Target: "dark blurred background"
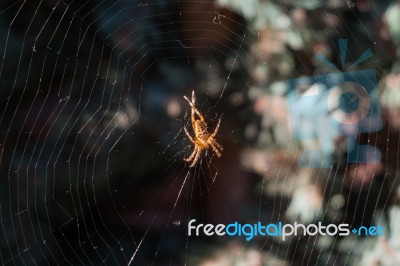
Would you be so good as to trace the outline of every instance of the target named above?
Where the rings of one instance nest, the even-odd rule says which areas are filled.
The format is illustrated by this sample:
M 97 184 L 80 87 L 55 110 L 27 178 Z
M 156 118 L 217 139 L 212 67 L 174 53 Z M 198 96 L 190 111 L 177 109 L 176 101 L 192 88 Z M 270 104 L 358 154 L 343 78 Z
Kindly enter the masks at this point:
M 238 0 L 194 1 L 59 1 L 55 0 L 11 1 L 3 0 L 0 4 L 0 244 L 0 262 L 5 265 L 213 265 L 398 265 L 400 261 L 400 233 L 396 225 L 400 222 L 398 170 L 399 166 L 400 94 L 400 1 L 339 1 L 335 0 L 289 1 Z M 309 144 L 292 138 L 286 83 L 287 79 L 345 71 L 340 62 L 339 39 L 348 39 L 346 66 L 350 66 L 369 48 L 374 57 L 357 66 L 357 70 L 372 69 L 376 72 L 383 129 L 376 132 L 356 134 L 357 142 L 375 145 L 382 154 L 381 160 L 369 163 L 350 164 L 346 162 L 345 132 L 339 130 L 329 140 L 334 148 L 328 153 L 334 160 L 330 168 L 303 168 L 298 163 Z M 385 237 L 292 237 L 283 242 L 271 237 L 258 237 L 247 243 L 243 238 L 187 236 L 187 222 L 196 218 L 198 223 L 262 222 L 348 223 L 352 226 L 382 225 L 385 229 Z M 190 97 L 193 89 L 211 132 L 222 114 L 221 126 L 216 139 L 224 147 L 222 158 L 216 158 L 211 151 L 204 152 L 196 167 L 190 169 L 183 159 L 192 153 L 193 147 L 183 132 L 185 126 L 191 133 L 190 108 L 182 96 Z M 339 68 L 333 69 L 318 61 L 318 54 L 322 54 Z M 322 139 L 329 133 L 318 131 L 315 138 Z M 303 127 L 315 127 L 311 121 Z

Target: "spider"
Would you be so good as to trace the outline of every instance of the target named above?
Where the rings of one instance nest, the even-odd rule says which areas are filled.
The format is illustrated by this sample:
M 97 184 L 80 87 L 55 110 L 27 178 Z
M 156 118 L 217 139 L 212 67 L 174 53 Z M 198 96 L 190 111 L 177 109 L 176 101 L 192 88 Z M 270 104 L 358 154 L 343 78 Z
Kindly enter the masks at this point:
M 184 160 L 191 163 L 189 167 L 194 167 L 197 163 L 203 150 L 207 150 L 210 146 L 218 158 L 222 155 L 221 152 L 224 148 L 214 139 L 217 134 L 220 126 L 221 118 L 220 118 L 212 134 L 209 133 L 207 124 L 204 117 L 196 107 L 195 104 L 195 94 L 192 90 L 192 98 L 191 102 L 185 95 L 184 98 L 189 104 L 191 108 L 191 121 L 193 130 L 196 136 L 192 138 L 185 126 L 184 131 L 189 139 L 194 145 L 194 150 L 188 158 L 184 158 Z M 196 120 L 196 114 L 198 118 Z

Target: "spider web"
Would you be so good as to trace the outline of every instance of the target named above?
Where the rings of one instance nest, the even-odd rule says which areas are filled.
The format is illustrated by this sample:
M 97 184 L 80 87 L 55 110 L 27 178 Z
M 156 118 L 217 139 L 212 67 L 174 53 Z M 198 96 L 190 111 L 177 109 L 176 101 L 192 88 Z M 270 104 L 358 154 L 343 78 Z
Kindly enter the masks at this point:
M 385 80 L 395 62 L 387 52 L 389 44 L 368 30 L 371 22 L 383 22 L 380 18 L 391 2 L 369 4 L 369 12 L 362 12 L 363 4 L 343 3 L 293 5 L 288 1 L 217 1 L 104 1 L 19 0 L 0 3 L 1 31 L 0 51 L 2 55 L 0 67 L 1 92 L 0 123 L 0 225 L 0 260 L 3 265 L 183 265 L 230 263 L 274 265 L 305 264 L 332 265 L 336 263 L 353 265 L 357 259 L 365 259 L 364 251 L 380 252 L 371 238 L 294 238 L 284 242 L 269 238 L 257 238 L 248 242 L 242 238 L 187 236 L 187 223 L 194 218 L 199 223 L 264 222 L 291 221 L 305 217 L 311 222 L 348 220 L 351 224 L 386 223 L 386 228 L 393 226 L 397 213 L 392 200 L 397 189 L 396 176 L 399 135 L 390 121 L 379 133 L 364 133 L 367 142 L 377 143 L 383 155 L 381 169 L 371 169 L 384 177 L 358 191 L 343 178 L 358 173 L 339 156 L 339 163 L 331 169 L 304 169 L 297 166 L 303 147 L 292 138 L 285 122 L 289 120 L 279 82 L 320 71 L 312 62 L 312 52 L 302 46 L 300 40 L 317 39 L 324 28 L 329 28 L 317 43 L 331 52 L 333 60 L 339 53 L 337 39 L 350 38 L 348 61 L 355 62 L 366 46 L 373 49 L 375 57 L 362 65 L 376 70 L 379 80 Z M 224 148 L 220 159 L 210 150 L 204 151 L 195 167 L 189 168 L 183 159 L 191 154 L 193 146 L 182 131 L 185 126 L 193 136 L 190 109 L 183 96 L 190 98 L 192 89 L 197 95 L 196 105 L 205 117 L 209 132 L 213 131 L 222 114 L 222 123 L 216 139 Z M 311 30 L 294 33 L 296 21 L 303 24 L 304 11 L 309 17 L 325 15 L 327 20 L 314 18 Z M 313 203 L 323 202 L 328 206 L 345 202 L 342 208 L 322 208 L 322 215 Z M 289 39 L 281 38 L 284 31 L 293 32 Z M 327 22 L 337 23 L 337 27 L 326 27 Z M 308 193 L 316 197 L 303 200 Z M 395 109 L 389 109 L 388 115 L 395 114 Z M 389 221 L 380 213 L 388 213 Z M 397 235 L 393 227 L 390 233 Z

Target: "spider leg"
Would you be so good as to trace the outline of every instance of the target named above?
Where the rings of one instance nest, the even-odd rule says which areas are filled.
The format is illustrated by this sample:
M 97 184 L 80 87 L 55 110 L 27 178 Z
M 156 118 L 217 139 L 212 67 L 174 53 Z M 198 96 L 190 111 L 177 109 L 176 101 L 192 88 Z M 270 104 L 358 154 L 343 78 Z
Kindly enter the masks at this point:
M 196 101 L 195 94 L 194 90 L 192 90 L 192 91 L 192 102 L 194 106 Z
M 196 145 L 196 143 L 192 137 L 190 135 L 186 128 L 184 126 L 184 130 L 187 136 L 192 143 Z
M 218 149 L 222 151 L 223 149 L 222 145 L 221 145 L 216 141 L 215 140 L 214 138 L 213 143 Z
M 217 156 L 217 157 L 221 157 L 222 155 L 220 152 L 215 146 L 213 142 L 210 142 L 209 144 L 212 148 L 214 152 Z
M 192 112 L 194 111 L 198 116 L 203 123 L 205 123 L 205 119 L 198 109 L 193 105 L 192 108 Z
M 196 107 L 194 106 L 194 102 L 193 104 L 186 96 L 183 96 L 186 101 L 188 102 L 191 107 L 191 120 L 193 131 L 195 131 L 195 111 L 197 111 Z
M 196 108 L 196 102 L 195 93 L 193 89 L 192 91 L 192 105 L 191 105 L 194 111 L 199 117 L 204 124 L 205 122 L 205 120 L 203 116 L 200 111 Z
M 197 163 L 200 157 L 201 151 L 201 149 L 196 148 L 197 150 L 197 152 L 190 166 L 189 166 L 190 168 L 194 167 Z
M 203 116 L 200 111 L 196 108 L 195 104 L 195 100 L 194 91 L 192 91 L 192 101 L 191 101 L 185 96 L 183 96 L 186 101 L 188 102 L 191 107 L 192 125 L 195 122 L 194 115 L 197 114 L 202 122 L 205 123 L 205 120 Z
M 193 107 L 191 109 L 191 120 L 193 131 L 196 132 L 195 125 L 196 124 L 195 115 Z
M 219 120 L 215 129 L 214 128 L 214 132 L 209 136 L 212 138 L 214 138 L 217 134 L 220 126 L 222 115 L 219 119 Z
M 188 102 L 190 106 L 193 106 L 193 104 L 184 94 L 183 98 Z
M 192 161 L 196 154 L 197 154 L 198 150 L 198 149 L 199 148 L 195 147 L 193 152 L 192 153 L 188 158 L 184 158 L 184 160 L 188 162 Z

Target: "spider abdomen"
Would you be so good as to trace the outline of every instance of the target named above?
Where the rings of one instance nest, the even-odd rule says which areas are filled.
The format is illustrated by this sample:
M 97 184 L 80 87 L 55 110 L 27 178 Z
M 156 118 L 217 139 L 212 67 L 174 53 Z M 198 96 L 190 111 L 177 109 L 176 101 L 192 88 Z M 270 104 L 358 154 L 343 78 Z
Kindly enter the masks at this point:
M 196 121 L 195 128 L 195 134 L 197 138 L 205 139 L 209 134 L 208 133 L 207 126 L 199 121 Z
M 209 138 L 209 134 L 207 129 L 207 125 L 203 123 L 200 122 L 202 121 L 196 121 L 195 126 L 195 132 L 196 140 L 201 144 L 202 148 L 208 148 L 207 139 Z

